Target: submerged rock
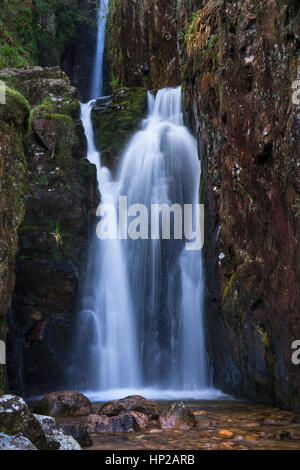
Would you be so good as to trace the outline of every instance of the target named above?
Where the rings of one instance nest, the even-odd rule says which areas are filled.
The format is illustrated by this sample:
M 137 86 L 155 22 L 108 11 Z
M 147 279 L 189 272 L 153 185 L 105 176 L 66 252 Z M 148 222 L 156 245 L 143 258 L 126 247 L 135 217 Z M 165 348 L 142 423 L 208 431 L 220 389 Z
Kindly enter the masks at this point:
M 26 438 L 30 440 L 39 450 L 43 450 L 48 449 L 47 441 L 40 423 L 30 411 L 28 406 L 22 398 L 12 395 L 5 395 L 0 398 L 0 432 L 10 435 L 22 434 Z
M 48 445 L 48 448 L 53 448 L 53 450 L 81 450 L 81 446 L 73 436 L 65 434 L 65 430 L 61 427 L 57 425 L 53 417 L 38 415 L 34 415 L 41 425 L 46 437 Z
M 30 440 L 20 434 L 11 436 L 3 433 L 0 433 L 0 451 L 3 450 L 23 451 L 28 450 L 38 450 L 30 441 Z
M 54 392 L 47 395 L 35 406 L 35 412 L 42 415 L 51 416 L 82 416 L 91 414 L 92 410 L 91 404 L 88 398 L 82 394 L 72 390 L 64 391 Z
M 105 403 L 101 408 L 99 412 L 100 415 L 112 416 L 116 416 L 125 411 L 132 411 L 144 414 L 152 418 L 153 419 L 157 419 L 161 413 L 158 404 L 154 402 L 152 402 L 141 396 L 135 395 L 134 396 L 130 396 L 120 400 L 116 400 Z
M 71 436 L 78 442 L 80 446 L 85 447 L 89 447 L 93 445 L 93 441 L 88 433 L 88 427 L 87 425 L 77 424 L 67 424 L 61 423 L 60 426 L 64 433 Z
M 192 411 L 182 402 L 178 403 L 173 403 L 165 414 L 161 415 L 159 419 L 160 424 L 162 429 L 187 429 L 195 426 L 195 421 L 196 423 L 195 417 Z
M 115 416 L 96 415 L 94 414 L 90 415 L 88 419 L 88 432 L 95 433 L 130 433 L 134 432 L 139 431 L 140 427 L 136 419 L 132 413 L 128 412 L 123 412 Z
M 228 439 L 232 438 L 234 434 L 232 434 L 234 433 L 228 430 L 224 429 L 219 431 L 218 436 L 222 438 L 228 438 Z M 247 439 L 247 436 L 246 437 Z

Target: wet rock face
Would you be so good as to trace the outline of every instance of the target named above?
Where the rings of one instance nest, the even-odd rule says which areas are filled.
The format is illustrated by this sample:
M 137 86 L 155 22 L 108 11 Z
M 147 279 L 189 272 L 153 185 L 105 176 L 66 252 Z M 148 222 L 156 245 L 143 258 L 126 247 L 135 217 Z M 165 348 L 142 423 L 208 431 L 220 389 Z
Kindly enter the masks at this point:
M 299 154 L 299 106 L 293 102 L 293 82 L 299 78 L 299 5 L 291 1 L 278 2 L 271 0 L 266 10 L 264 2 L 211 1 L 188 2 L 187 9 L 180 1 L 177 15 L 180 41 L 186 113 L 197 132 L 203 165 L 203 201 L 206 205 L 206 227 L 205 254 L 207 289 L 207 326 L 210 333 L 208 341 L 214 374 L 214 383 L 227 392 L 246 395 L 259 400 L 299 410 L 300 404 L 300 382 L 299 367 L 291 362 L 291 345 L 294 340 L 300 338 L 299 271 L 299 213 L 300 169 L 296 159 Z
M 97 40 L 97 16 L 98 0 L 92 0 L 88 1 L 82 0 L 77 0 L 78 6 L 75 8 L 82 13 L 87 19 L 78 24 L 74 33 L 72 40 L 68 46 L 64 51 L 61 58 L 61 67 L 70 78 L 74 86 L 78 89 L 79 99 L 82 103 L 91 100 L 90 91 L 93 67 L 96 50 Z M 104 88 L 108 88 L 108 77 L 107 62 L 105 57 L 104 62 Z
M 66 391 L 54 392 L 45 396 L 35 407 L 35 412 L 42 415 L 51 416 L 83 416 L 91 414 L 92 410 L 91 404 L 88 398 L 82 394 L 78 392 L 71 390 Z
M 164 88 L 162 87 L 179 85 L 180 81 L 179 64 L 177 49 L 176 10 L 176 0 L 147 0 L 140 2 L 134 2 L 126 0 L 117 1 L 113 0 L 110 3 L 110 11 L 107 28 L 107 51 L 113 78 L 119 80 L 119 85 L 132 87 L 141 86 L 151 89 Z
M 145 88 L 118 88 L 108 99 L 107 97 L 97 100 L 96 106 L 92 109 L 92 118 L 96 145 L 101 154 L 103 164 L 109 168 L 114 173 L 117 169 L 122 153 L 129 140 L 138 129 L 142 120 L 147 115 L 147 94 Z
M 0 104 L 0 340 L 5 341 L 6 336 L 5 317 L 9 308 L 15 280 L 15 258 L 18 242 L 18 229 L 23 220 L 24 212 L 24 200 L 25 186 L 27 174 L 27 164 L 25 155 L 24 138 L 28 130 L 29 111 L 29 107 L 28 103 L 24 97 L 10 88 L 6 88 L 6 104 Z M 4 380 L 5 374 L 0 364 L 0 394 L 4 392 Z
M 94 220 L 98 199 L 95 167 L 86 160 L 86 142 L 80 119 L 80 109 L 76 91 L 65 74 L 57 67 L 43 69 L 39 67 L 24 69 L 11 69 L 0 72 L 0 78 L 24 93 L 33 107 L 31 114 L 31 131 L 24 141 L 25 148 L 24 152 L 29 171 L 25 197 L 25 219 L 19 230 L 19 243 L 16 270 L 16 285 L 12 307 L 8 320 L 9 331 L 7 344 L 8 354 L 8 375 L 11 391 L 32 394 L 40 394 L 62 387 L 72 351 L 72 336 L 75 325 L 76 302 L 78 297 L 79 283 L 85 264 L 85 255 L 88 244 L 88 236 Z

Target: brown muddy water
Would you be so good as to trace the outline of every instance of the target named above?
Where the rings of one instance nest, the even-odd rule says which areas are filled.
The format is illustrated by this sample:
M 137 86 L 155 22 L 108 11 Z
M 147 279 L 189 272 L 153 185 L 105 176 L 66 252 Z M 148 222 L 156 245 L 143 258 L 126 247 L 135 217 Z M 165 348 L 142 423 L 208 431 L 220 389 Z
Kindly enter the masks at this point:
M 223 400 L 213 401 L 189 401 L 185 402 L 196 415 L 196 426 L 189 431 L 171 430 L 166 431 L 153 426 L 145 431 L 126 434 L 91 434 L 93 445 L 85 450 L 202 450 L 300 450 L 300 416 L 292 412 L 244 401 Z M 85 417 L 78 418 L 58 418 L 56 422 L 73 423 L 84 423 Z M 158 402 L 164 412 L 171 402 Z M 93 412 L 97 413 L 102 403 L 94 403 Z

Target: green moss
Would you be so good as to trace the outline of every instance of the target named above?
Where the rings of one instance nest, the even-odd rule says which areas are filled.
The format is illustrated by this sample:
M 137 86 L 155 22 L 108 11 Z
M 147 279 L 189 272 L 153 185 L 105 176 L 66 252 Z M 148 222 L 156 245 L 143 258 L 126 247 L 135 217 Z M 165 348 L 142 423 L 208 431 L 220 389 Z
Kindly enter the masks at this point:
M 5 96 L 6 102 L 4 105 L 0 105 L 0 118 L 6 121 L 14 121 L 18 125 L 22 126 L 28 132 L 30 125 L 30 107 L 28 102 L 24 96 L 20 93 L 6 86 L 5 91 Z
M 29 65 L 59 65 L 61 57 L 64 51 L 73 41 L 79 26 L 91 27 L 94 21 L 93 9 L 97 6 L 97 0 L 89 0 L 85 2 L 78 0 L 9 0 L 1 2 L 0 19 L 0 68 L 13 67 L 21 67 Z
M 45 114 L 43 117 L 50 120 L 55 120 L 66 124 L 73 123 L 73 121 L 71 117 L 67 115 L 62 114 L 48 113 L 50 114 Z
M 96 143 L 99 150 L 109 150 L 114 156 L 119 156 L 132 133 L 137 129 L 143 117 L 145 117 L 147 109 L 147 91 L 143 88 L 123 88 L 114 94 L 112 104 L 105 109 L 94 109 L 92 115 L 93 123 L 96 136 Z
M 203 55 L 205 55 L 209 54 L 217 43 L 218 43 L 219 39 L 219 34 L 215 34 L 210 37 L 207 43 L 206 47 L 202 52 Z
M 222 303 L 224 302 L 226 297 L 227 297 L 231 290 L 231 289 L 236 277 L 236 272 L 234 272 L 228 279 L 226 283 L 225 287 L 223 291 L 222 298 Z
M 33 122 L 38 119 L 55 120 L 58 124 L 58 133 L 55 151 L 55 161 L 57 165 L 65 168 L 74 165 L 74 153 L 79 145 L 79 138 L 76 131 L 77 122 L 76 121 L 79 115 L 79 104 L 77 100 L 71 100 L 63 97 L 61 101 L 52 100 L 50 96 L 47 96 L 41 105 L 35 107 L 32 113 L 32 118 Z
M 187 30 L 187 32 L 185 36 L 185 40 L 187 43 L 191 35 L 193 35 L 196 31 L 196 22 L 198 18 L 199 14 L 201 10 L 197 10 L 193 15 L 189 23 Z
M 60 114 L 65 115 L 69 115 L 75 119 L 79 117 L 80 110 L 80 106 L 78 100 L 71 100 L 68 94 L 67 86 L 65 94 L 60 97 L 60 101 L 57 101 L 51 98 L 51 96 L 47 96 L 41 104 L 34 109 L 37 111 L 39 111 L 41 116 L 44 114 L 52 115 L 56 115 L 56 116 Z

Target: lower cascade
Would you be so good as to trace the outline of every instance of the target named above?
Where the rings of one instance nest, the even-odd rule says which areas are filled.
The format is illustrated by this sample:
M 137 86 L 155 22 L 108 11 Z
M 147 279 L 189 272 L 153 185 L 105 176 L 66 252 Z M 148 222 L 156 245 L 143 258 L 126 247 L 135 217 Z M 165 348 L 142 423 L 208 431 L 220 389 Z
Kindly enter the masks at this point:
M 141 235 L 135 240 L 130 238 L 98 239 L 95 229 L 90 246 L 88 267 L 78 322 L 78 342 L 77 346 L 81 388 L 93 394 L 117 391 L 161 390 L 158 394 L 172 390 L 180 396 L 204 392 L 209 386 L 208 369 L 203 326 L 203 285 L 202 254 L 201 250 L 186 249 L 185 239 L 166 238 L 160 233 L 155 239 Z M 197 204 L 200 180 L 200 163 L 198 157 L 196 141 L 182 122 L 181 87 L 159 90 L 155 98 L 148 92 L 148 117 L 142 122 L 141 129 L 134 135 L 122 157 L 116 177 L 112 178 L 109 169 L 101 165 L 101 157 L 95 148 L 91 115 L 95 100 L 81 106 L 82 120 L 88 142 L 88 160 L 97 166 L 97 176 L 102 205 L 110 204 L 118 211 L 119 202 L 125 195 L 131 211 L 138 204 L 150 209 L 150 205 L 174 204 L 183 208 L 185 204 Z M 152 224 L 149 216 L 149 230 Z M 107 223 L 116 222 L 108 219 Z

